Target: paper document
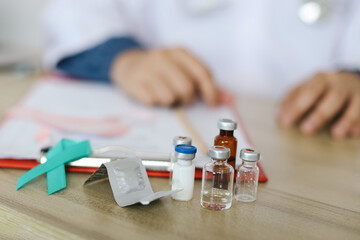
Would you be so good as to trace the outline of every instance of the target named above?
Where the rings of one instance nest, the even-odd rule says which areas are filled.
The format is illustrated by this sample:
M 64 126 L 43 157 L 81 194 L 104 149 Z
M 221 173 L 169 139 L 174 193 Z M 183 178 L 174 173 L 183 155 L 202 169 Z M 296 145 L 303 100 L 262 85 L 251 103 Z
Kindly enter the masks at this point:
M 39 80 L 26 96 L 15 106 L 8 110 L 0 128 L 0 157 L 35 159 L 40 158 L 40 151 L 42 147 L 54 146 L 60 139 L 65 138 L 76 140 L 90 140 L 93 149 L 110 145 L 117 145 L 126 147 L 137 151 L 150 152 L 169 153 L 172 148 L 172 140 L 174 136 L 183 135 L 193 137 L 193 144 L 200 149 L 195 165 L 200 168 L 209 158 L 205 155 L 206 148 L 213 144 L 214 137 L 218 134 L 217 123 L 218 119 L 223 118 L 236 119 L 231 106 L 225 105 L 215 108 L 210 108 L 199 102 L 191 106 L 174 109 L 157 107 L 146 107 L 134 101 L 115 87 L 97 83 L 61 79 L 53 77 L 48 77 Z M 248 145 L 245 140 L 241 129 L 237 129 L 234 134 L 238 139 L 238 150 Z

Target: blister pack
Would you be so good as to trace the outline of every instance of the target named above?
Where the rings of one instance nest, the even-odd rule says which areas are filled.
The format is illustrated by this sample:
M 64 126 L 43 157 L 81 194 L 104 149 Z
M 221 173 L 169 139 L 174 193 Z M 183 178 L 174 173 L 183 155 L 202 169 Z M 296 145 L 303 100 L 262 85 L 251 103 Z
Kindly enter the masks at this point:
M 84 186 L 91 184 L 108 177 L 113 193 L 115 199 L 118 205 L 121 207 L 132 205 L 139 202 L 144 205 L 146 205 L 155 200 L 172 194 L 181 191 L 182 189 L 171 191 L 163 191 L 155 193 L 153 191 L 144 166 L 140 158 L 136 157 L 130 157 L 117 160 L 102 164 L 99 169 L 95 172 L 85 181 Z

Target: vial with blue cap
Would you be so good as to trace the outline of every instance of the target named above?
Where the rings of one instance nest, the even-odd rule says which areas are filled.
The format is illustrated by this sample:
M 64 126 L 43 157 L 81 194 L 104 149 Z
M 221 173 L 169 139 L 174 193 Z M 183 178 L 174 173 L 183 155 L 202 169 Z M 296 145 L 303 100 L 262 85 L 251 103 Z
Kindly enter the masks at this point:
M 172 190 L 183 189 L 182 191 L 172 194 L 172 199 L 180 201 L 188 201 L 192 199 L 193 195 L 194 184 L 195 170 L 195 166 L 193 160 L 197 151 L 197 148 L 191 145 L 183 144 L 179 144 L 181 145 L 176 145 L 175 149 L 175 153 L 176 161 L 173 168 Z
M 192 140 L 190 137 L 182 136 L 177 136 L 173 138 L 172 145 L 173 143 L 172 151 L 170 157 L 169 174 L 169 184 L 172 185 L 173 168 L 175 163 L 176 163 L 175 151 L 175 147 L 178 145 L 183 144 L 191 145 L 192 144 Z

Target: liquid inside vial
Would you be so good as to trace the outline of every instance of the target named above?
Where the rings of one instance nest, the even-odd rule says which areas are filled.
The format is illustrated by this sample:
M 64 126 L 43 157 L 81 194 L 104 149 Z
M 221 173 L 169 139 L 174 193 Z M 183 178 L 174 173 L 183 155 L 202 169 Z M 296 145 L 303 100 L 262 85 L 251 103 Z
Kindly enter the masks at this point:
M 205 170 L 203 173 L 203 177 L 201 197 L 201 205 L 205 208 L 213 210 L 221 210 L 230 209 L 232 202 L 232 195 L 233 183 L 232 179 L 233 175 L 232 173 L 228 171 L 228 168 L 220 169 L 216 169 L 215 165 L 214 169 Z M 218 167 L 221 168 L 221 166 Z

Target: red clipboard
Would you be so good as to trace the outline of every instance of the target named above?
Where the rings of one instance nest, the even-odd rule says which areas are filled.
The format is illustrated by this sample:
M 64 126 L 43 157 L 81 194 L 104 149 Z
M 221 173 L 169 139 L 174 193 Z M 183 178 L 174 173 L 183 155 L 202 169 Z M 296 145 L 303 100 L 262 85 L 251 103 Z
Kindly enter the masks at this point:
M 39 162 L 35 160 L 30 160 L 8 159 L 0 159 L 0 167 L 3 168 L 27 169 L 31 169 L 39 164 Z M 96 172 L 97 168 L 81 167 L 72 167 L 69 166 L 65 168 L 67 172 L 87 173 L 91 173 Z M 147 171 L 149 177 L 159 177 L 168 178 L 169 176 L 169 172 L 161 171 Z M 265 182 L 268 180 L 262 167 L 258 162 L 259 172 L 259 182 Z M 198 179 L 202 179 L 202 170 L 200 169 L 196 169 L 195 172 L 195 178 Z
M 5 158 L 0 160 L 0 168 L 5 168 L 26 169 L 30 169 L 38 165 L 40 163 L 34 159 L 13 159 Z M 254 145 L 249 137 L 241 117 L 237 109 L 233 100 L 232 96 L 225 94 L 225 99 L 222 100 L 230 107 L 232 112 L 239 124 L 239 126 L 243 134 L 245 140 L 248 144 L 252 146 Z M 66 167 L 66 171 L 70 172 L 85 173 L 91 173 L 95 172 L 97 168 L 81 167 L 70 166 Z M 169 178 L 169 172 L 163 171 L 147 171 L 149 177 L 160 177 Z M 266 182 L 268 179 L 266 175 L 260 162 L 257 163 L 259 170 L 259 182 Z M 196 169 L 195 174 L 195 179 L 202 179 L 202 169 Z

